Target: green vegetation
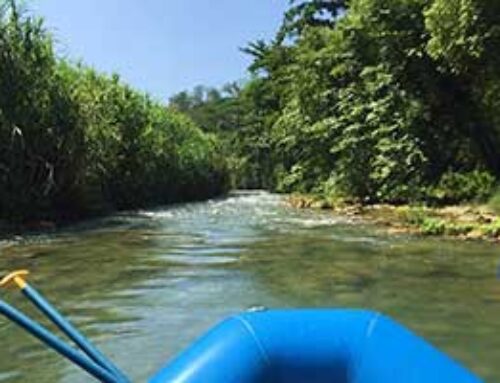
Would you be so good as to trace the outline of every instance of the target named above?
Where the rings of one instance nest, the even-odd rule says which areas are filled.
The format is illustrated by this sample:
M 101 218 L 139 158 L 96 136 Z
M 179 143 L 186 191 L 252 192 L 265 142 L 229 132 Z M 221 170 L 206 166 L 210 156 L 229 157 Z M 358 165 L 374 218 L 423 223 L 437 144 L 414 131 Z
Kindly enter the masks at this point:
M 67 220 L 111 210 L 209 197 L 224 191 L 228 185 L 225 160 L 220 156 L 219 144 L 213 135 L 204 133 L 185 115 L 169 110 L 158 102 L 122 83 L 117 75 L 109 76 L 100 74 L 85 66 L 72 64 L 55 56 L 51 35 L 44 29 L 42 21 L 20 12 L 14 0 L 0 2 L 0 218 L 10 222 L 24 222 L 52 219 Z
M 451 207 L 441 209 L 424 207 L 400 207 L 395 217 L 395 221 L 396 225 L 401 225 L 424 235 L 437 235 L 458 236 L 475 239 L 480 238 L 487 238 L 496 239 L 500 238 L 500 219 L 490 212 L 489 208 L 473 206 Z
M 170 98 L 170 108 L 188 115 L 206 132 L 216 134 L 222 143 L 221 151 L 226 159 L 232 176 L 232 186 L 240 188 L 259 188 L 274 189 L 273 176 L 275 162 L 271 159 L 274 154 L 267 127 L 272 118 L 267 113 L 273 114 L 274 103 L 265 93 L 265 89 L 260 89 L 260 79 L 242 85 L 237 83 L 229 83 L 220 90 L 201 86 L 196 87 L 192 92 L 182 92 Z
M 248 81 L 228 84 L 220 90 L 202 87 L 173 96 L 168 108 L 123 84 L 117 76 L 102 75 L 82 65 L 75 65 L 54 56 L 51 38 L 39 20 L 19 14 L 12 0 L 1 2 L 0 43 L 0 216 L 9 220 L 40 219 L 53 216 L 67 218 L 108 210 L 207 197 L 224 191 L 230 181 L 233 187 L 260 188 L 317 195 L 317 205 L 333 206 L 340 201 L 347 204 L 418 204 L 438 206 L 468 202 L 488 202 L 493 211 L 500 211 L 497 189 L 500 173 L 500 2 L 479 0 L 293 0 L 273 41 L 254 41 L 241 50 L 253 57 Z M 428 234 L 474 232 L 473 228 L 431 217 L 417 224 Z
M 470 222 L 466 223 L 457 222 L 452 220 L 433 218 L 428 217 L 420 225 L 416 226 L 417 231 L 424 235 L 436 236 L 440 235 L 455 236 L 461 236 L 474 239 L 483 238 L 497 239 L 500 238 L 500 220 L 493 221 L 489 223 Z
M 326 199 L 338 199 L 365 204 L 382 203 L 402 204 L 415 202 L 436 205 L 486 200 L 492 194 L 500 176 L 500 23 L 500 3 L 496 1 L 472 0 L 292 0 L 284 21 L 273 42 L 255 41 L 242 50 L 255 58 L 250 68 L 251 79 L 235 92 L 219 97 L 200 97 L 194 108 L 187 102 L 180 108 L 213 132 L 220 132 L 232 167 L 236 185 L 263 187 L 285 192 L 314 193 Z M 178 107 L 180 99 L 189 100 L 200 94 L 199 89 L 191 94 L 185 92 L 173 98 L 171 104 Z M 440 224 L 428 223 L 429 231 L 440 231 Z M 217 115 L 216 121 L 233 121 L 229 124 L 210 123 L 210 118 Z
M 465 204 L 439 207 L 422 205 L 400 205 L 396 206 L 392 204 L 355 204 L 335 199 L 328 200 L 319 195 L 303 194 L 292 194 L 287 199 L 291 206 L 302 209 L 324 209 L 331 210 L 334 214 L 357 221 L 372 223 L 377 225 L 385 231 L 396 234 L 417 234 L 427 236 L 445 236 L 476 240 L 478 239 L 500 241 L 500 216 L 488 205 Z
M 498 189 L 493 195 L 490 199 L 488 203 L 489 208 L 495 213 L 499 215 L 500 215 L 500 189 Z

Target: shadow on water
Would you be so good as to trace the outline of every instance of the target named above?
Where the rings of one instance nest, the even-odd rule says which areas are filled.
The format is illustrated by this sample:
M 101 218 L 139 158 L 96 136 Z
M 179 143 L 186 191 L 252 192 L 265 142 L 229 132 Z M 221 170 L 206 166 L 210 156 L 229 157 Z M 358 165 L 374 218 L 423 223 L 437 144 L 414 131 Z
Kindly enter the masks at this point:
M 355 224 L 326 212 L 298 211 L 286 207 L 278 196 L 262 192 L 239 192 L 225 199 L 152 210 L 126 213 L 82 224 L 51 235 L 30 236 L 17 241 L 0 244 L 0 269 L 28 268 L 33 271 L 31 281 L 66 314 L 136 381 L 144 380 L 203 331 L 222 317 L 252 306 L 283 307 L 365 307 L 382 311 L 405 323 L 472 368 L 489 381 L 500 381 L 500 372 L 494 370 L 500 354 L 497 320 L 500 316 L 500 282 L 496 277 L 499 252 L 495 245 L 379 235 L 372 227 Z M 0 336 L 4 345 L 0 355 L 0 382 L 86 382 L 85 376 L 10 324 L 0 319 Z M 9 292 L 4 298 L 30 313 L 34 313 L 17 293 Z

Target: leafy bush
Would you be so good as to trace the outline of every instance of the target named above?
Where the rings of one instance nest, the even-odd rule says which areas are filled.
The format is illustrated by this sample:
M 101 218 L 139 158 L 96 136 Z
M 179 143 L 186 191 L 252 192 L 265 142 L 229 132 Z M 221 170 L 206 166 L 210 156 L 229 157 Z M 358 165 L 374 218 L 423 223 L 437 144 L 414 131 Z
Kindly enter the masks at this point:
M 427 218 L 421 223 L 420 228 L 421 232 L 425 235 L 441 235 L 445 233 L 446 229 L 446 224 L 443 220 L 432 218 Z
M 452 236 L 463 235 L 467 234 L 473 230 L 474 230 L 474 226 L 473 224 L 457 223 L 448 223 L 446 226 L 445 233 Z
M 429 194 L 432 202 L 443 203 L 457 203 L 463 201 L 484 201 L 488 199 L 493 192 L 496 180 L 490 173 L 483 171 L 476 170 L 468 173 L 460 173 L 448 172 L 443 175 L 436 187 L 432 188 Z
M 419 128 L 419 105 L 406 96 L 394 81 L 393 77 L 380 66 L 365 68 L 360 75 L 361 84 L 355 84 L 341 91 L 338 106 L 339 116 L 331 126 L 337 138 L 330 149 L 335 158 L 335 171 L 338 175 L 339 185 L 346 195 L 354 196 L 363 201 L 374 201 L 390 202 L 407 201 L 411 199 L 422 177 L 421 170 L 427 161 L 414 133 Z
M 500 237 L 500 220 L 496 220 L 496 221 L 488 225 L 484 225 L 481 230 L 483 234 L 491 238 L 495 238 Z
M 497 214 L 500 214 L 500 189 L 497 189 L 493 194 L 489 200 L 488 202 L 488 206 Z

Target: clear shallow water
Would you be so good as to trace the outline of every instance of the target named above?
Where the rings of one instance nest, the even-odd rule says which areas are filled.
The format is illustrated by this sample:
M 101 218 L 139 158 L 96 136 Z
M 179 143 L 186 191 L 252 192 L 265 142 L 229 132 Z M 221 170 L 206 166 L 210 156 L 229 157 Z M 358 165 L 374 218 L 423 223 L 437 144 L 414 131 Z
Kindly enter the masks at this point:
M 239 192 L 224 199 L 147 211 L 122 214 L 83 224 L 52 235 L 33 236 L 0 243 L 0 271 L 28 267 L 33 273 L 31 281 L 108 355 L 136 381 L 144 381 L 158 370 L 167 360 L 210 326 L 225 316 L 253 306 L 282 307 L 361 307 L 384 311 L 424 336 L 470 367 L 488 382 L 500 382 L 500 281 L 496 276 L 500 255 L 499 245 L 461 242 L 380 234 L 374 227 L 354 223 L 326 212 L 300 211 L 286 207 L 280 197 L 265 193 Z M 90 379 L 11 324 L 0 318 L 0 382 L 86 382 Z M 3 298 L 31 314 L 37 315 L 17 292 L 3 293 Z

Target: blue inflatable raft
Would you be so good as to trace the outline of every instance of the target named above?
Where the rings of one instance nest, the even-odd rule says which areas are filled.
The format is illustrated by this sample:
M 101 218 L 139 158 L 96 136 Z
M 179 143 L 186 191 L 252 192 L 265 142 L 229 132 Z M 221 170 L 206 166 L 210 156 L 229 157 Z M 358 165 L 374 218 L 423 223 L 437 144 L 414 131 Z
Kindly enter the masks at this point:
M 233 383 L 281 382 L 294 383 L 477 383 L 481 380 L 422 339 L 385 316 L 370 311 L 350 310 L 271 310 L 259 312 L 251 312 L 229 318 L 210 331 L 151 379 L 150 383 L 198 383 L 202 382 Z
M 353 310 L 262 310 L 245 313 L 228 319 L 210 331 L 153 377 L 151 383 L 321 383 L 480 383 L 479 378 L 417 336 L 383 315 L 369 311 Z M 17 270 L 0 279 L 0 287 L 17 286 L 28 299 L 76 345 L 76 349 L 57 336 L 48 329 L 0 299 L 0 313 L 21 327 L 98 380 L 104 383 L 130 383 L 128 377 L 90 342 L 35 289 L 24 280 L 29 271 Z

